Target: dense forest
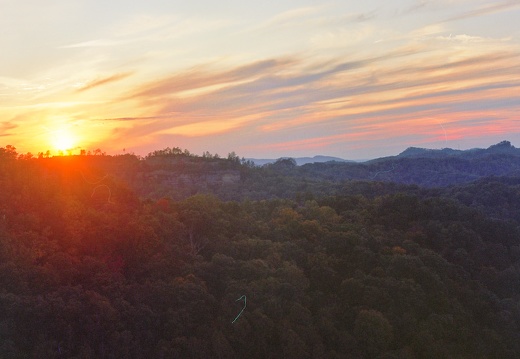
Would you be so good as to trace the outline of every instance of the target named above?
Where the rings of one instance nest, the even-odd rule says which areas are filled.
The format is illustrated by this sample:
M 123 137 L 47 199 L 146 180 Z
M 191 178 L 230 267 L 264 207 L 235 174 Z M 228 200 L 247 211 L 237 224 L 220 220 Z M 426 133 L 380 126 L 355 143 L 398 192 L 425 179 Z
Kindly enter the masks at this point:
M 433 154 L 411 149 L 396 157 L 361 163 L 320 163 L 299 166 L 290 158 L 260 167 L 231 153 L 225 158 L 207 153 L 199 157 L 177 147 L 156 151 L 143 158 L 134 155 L 108 156 L 102 153 L 51 157 L 18 154 L 12 145 L 0 150 L 0 358 L 451 358 L 520 358 L 520 177 L 515 175 L 520 159 L 509 143 L 502 143 L 482 152 Z

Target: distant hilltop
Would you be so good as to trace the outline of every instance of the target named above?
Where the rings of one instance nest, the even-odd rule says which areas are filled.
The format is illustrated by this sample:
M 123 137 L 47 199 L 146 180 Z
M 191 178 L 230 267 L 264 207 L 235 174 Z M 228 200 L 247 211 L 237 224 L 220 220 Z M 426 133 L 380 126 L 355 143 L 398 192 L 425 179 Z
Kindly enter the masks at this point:
M 508 141 L 504 141 L 491 146 L 486 149 L 477 148 L 465 150 L 457 150 L 449 148 L 439 149 L 429 149 L 413 147 L 408 148 L 397 156 L 399 158 L 434 158 L 457 157 L 472 158 L 495 154 L 507 154 L 520 156 L 520 149 L 516 148 Z
M 345 163 L 363 163 L 378 162 L 382 160 L 405 158 L 425 158 L 438 159 L 450 157 L 457 157 L 470 159 L 495 154 L 504 154 L 520 156 L 520 148 L 515 148 L 510 141 L 504 140 L 485 149 L 480 148 L 476 148 L 465 150 L 461 150 L 449 148 L 437 149 L 431 149 L 416 147 L 409 147 L 398 155 L 378 158 L 370 160 L 347 160 L 342 158 L 330 156 L 318 155 L 311 157 L 303 157 L 293 158 L 298 166 L 306 165 L 307 164 L 332 162 Z M 246 158 L 257 166 L 261 166 L 274 163 L 279 160 L 291 157 L 282 157 L 275 159 L 266 159 Z
M 329 156 L 317 155 L 313 157 L 305 157 L 293 158 L 298 166 L 314 163 L 335 162 L 355 162 L 357 161 L 346 160 L 341 158 Z M 251 161 L 258 166 L 262 166 L 268 164 L 274 163 L 280 159 L 287 158 L 289 157 L 284 157 L 276 159 L 263 159 L 247 158 Z

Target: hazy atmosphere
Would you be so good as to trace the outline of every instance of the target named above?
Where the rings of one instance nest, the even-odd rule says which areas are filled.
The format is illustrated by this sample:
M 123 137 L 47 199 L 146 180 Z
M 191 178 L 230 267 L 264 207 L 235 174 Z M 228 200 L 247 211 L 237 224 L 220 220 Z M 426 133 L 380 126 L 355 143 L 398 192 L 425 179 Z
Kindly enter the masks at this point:
M 3 144 L 14 144 L 19 152 L 59 151 L 100 148 L 110 154 L 132 152 L 140 155 L 165 146 L 178 146 L 196 153 L 207 151 L 224 155 L 232 151 L 244 157 L 270 158 L 321 154 L 351 159 L 364 159 L 395 154 L 410 146 L 463 149 L 489 146 L 507 137 L 515 146 L 520 143 L 519 101 L 520 71 L 520 1 L 431 0 L 413 1 L 282 1 L 262 3 L 226 1 L 72 1 L 1 0 L 0 25 L 0 139 Z

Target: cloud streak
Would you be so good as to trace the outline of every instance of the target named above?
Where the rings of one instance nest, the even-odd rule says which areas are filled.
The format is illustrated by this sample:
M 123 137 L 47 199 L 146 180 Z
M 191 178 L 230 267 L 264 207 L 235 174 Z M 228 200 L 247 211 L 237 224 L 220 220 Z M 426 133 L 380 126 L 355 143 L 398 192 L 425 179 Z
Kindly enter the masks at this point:
M 133 72 L 124 72 L 126 73 L 121 73 L 102 78 L 92 81 L 81 87 L 76 90 L 78 93 L 90 90 L 94 88 L 109 84 L 115 82 L 123 80 L 133 75 Z
M 18 127 L 18 125 L 10 121 L 2 121 L 4 122 L 0 122 L 0 137 L 4 137 L 12 135 L 11 134 L 9 131 L 14 129 Z
M 483 5 L 476 9 L 468 11 L 462 13 L 449 18 L 443 22 L 449 22 L 468 19 L 470 18 L 488 15 L 500 12 L 509 10 L 520 7 L 520 2 L 516 0 L 509 0 L 507 1 L 503 1 L 496 3 Z

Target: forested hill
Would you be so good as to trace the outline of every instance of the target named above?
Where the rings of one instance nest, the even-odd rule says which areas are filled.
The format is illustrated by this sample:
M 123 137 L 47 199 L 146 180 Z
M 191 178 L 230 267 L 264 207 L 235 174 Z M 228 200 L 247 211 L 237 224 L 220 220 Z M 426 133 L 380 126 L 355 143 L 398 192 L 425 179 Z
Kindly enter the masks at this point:
M 439 187 L 471 182 L 484 177 L 495 176 L 520 176 L 520 149 L 515 148 L 507 140 L 486 149 L 475 149 L 463 151 L 448 149 L 436 150 L 409 148 L 396 156 L 377 159 L 362 163 L 321 163 L 309 164 L 296 168 L 293 173 L 297 176 L 305 176 L 316 179 L 324 179 L 333 181 L 354 180 L 370 180 L 409 184 L 414 184 L 425 187 Z
M 379 173 L 373 181 L 343 181 L 314 175 L 287 158 L 260 169 L 232 154 L 224 159 L 206 154 L 202 158 L 177 149 L 160 150 L 144 159 L 133 156 L 78 156 L 46 158 L 18 155 L 12 146 L 0 149 L 0 358 L 367 358 L 520 358 L 520 177 L 489 177 L 440 189 L 378 181 Z M 395 161 L 420 161 L 425 158 L 399 158 Z M 385 161 L 365 165 L 372 171 Z
M 491 176 L 507 176 L 512 177 L 520 175 L 520 149 L 516 149 L 507 140 L 486 149 L 476 149 L 461 151 L 448 149 L 434 150 L 410 148 L 395 156 L 377 159 L 362 163 L 332 161 L 309 163 L 299 166 L 292 158 L 283 158 L 260 167 L 251 162 L 240 158 L 233 153 L 224 158 L 208 154 L 196 156 L 180 149 L 167 149 L 155 152 L 140 160 L 130 155 L 114 157 L 110 159 L 100 158 L 110 156 L 90 156 L 92 161 L 100 164 L 107 173 L 112 173 L 123 178 L 142 196 L 158 198 L 164 196 L 180 199 L 198 193 L 212 193 L 223 199 L 241 200 L 246 198 L 261 199 L 276 197 L 293 197 L 298 194 L 305 196 L 307 192 L 315 194 L 329 193 L 346 181 L 377 181 L 425 187 L 443 187 L 468 183 Z
M 377 159 L 363 163 L 341 162 L 336 161 L 298 165 L 292 158 L 284 158 L 263 166 L 255 166 L 253 162 L 241 159 L 234 152 L 223 158 L 207 153 L 197 156 L 178 148 L 168 148 L 156 151 L 143 158 L 130 154 L 115 156 L 98 155 L 94 156 L 70 156 L 46 158 L 29 158 L 26 154 L 19 157 L 49 168 L 48 172 L 61 163 L 70 163 L 70 176 L 77 176 L 78 180 L 90 182 L 102 179 L 123 182 L 141 197 L 158 199 L 164 197 L 183 199 L 198 193 L 213 194 L 224 200 L 258 200 L 272 198 L 307 198 L 334 193 L 347 182 L 358 181 L 373 181 L 432 188 L 468 184 L 480 179 L 495 176 L 515 177 L 520 175 L 520 151 L 505 141 L 486 149 L 478 149 L 465 151 L 447 150 L 431 150 L 411 148 L 396 156 Z

